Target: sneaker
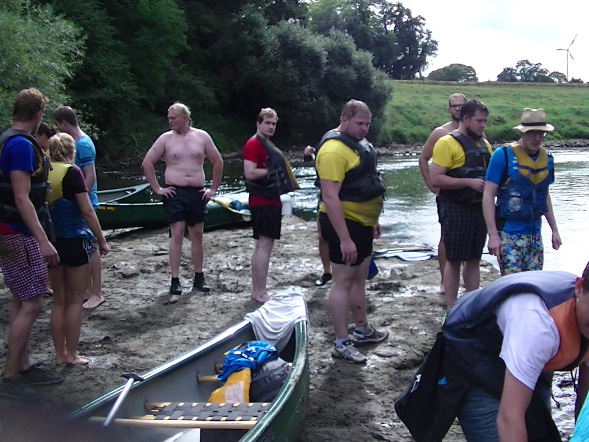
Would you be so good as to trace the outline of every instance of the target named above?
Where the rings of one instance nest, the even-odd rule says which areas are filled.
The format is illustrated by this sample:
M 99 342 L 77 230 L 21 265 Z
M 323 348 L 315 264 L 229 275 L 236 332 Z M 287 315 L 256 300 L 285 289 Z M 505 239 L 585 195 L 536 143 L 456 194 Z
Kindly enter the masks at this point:
M 197 279 L 196 276 L 193 284 L 193 288 L 201 292 L 206 293 L 210 292 L 210 288 L 205 284 L 204 278 L 201 278 Z
M 182 289 L 178 278 L 172 278 L 172 280 L 170 288 L 170 294 L 173 295 L 181 295 L 182 293 Z
M 35 365 L 32 365 L 29 369 L 25 371 L 19 372 L 20 378 L 22 383 L 26 385 L 50 385 L 60 383 L 65 379 L 62 376 L 54 375 L 47 373 L 39 368 Z
M 389 335 L 388 331 L 379 331 L 371 325 L 371 332 L 366 335 L 355 329 L 353 333 L 352 340 L 356 345 L 362 345 L 372 343 L 378 343 L 384 341 Z
M 35 390 L 23 384 L 20 378 L 15 377 L 11 377 L 7 383 L 4 379 L 0 381 L 0 396 L 18 400 L 35 400 L 40 397 L 39 393 Z
M 315 285 L 318 286 L 324 286 L 328 282 L 332 280 L 332 274 L 330 273 L 324 273 L 320 278 L 315 281 Z
M 366 362 L 366 357 L 355 348 L 351 340 L 346 340 L 348 341 L 344 341 L 342 347 L 337 347 L 333 346 L 332 351 L 332 355 L 343 359 L 351 363 L 361 364 Z

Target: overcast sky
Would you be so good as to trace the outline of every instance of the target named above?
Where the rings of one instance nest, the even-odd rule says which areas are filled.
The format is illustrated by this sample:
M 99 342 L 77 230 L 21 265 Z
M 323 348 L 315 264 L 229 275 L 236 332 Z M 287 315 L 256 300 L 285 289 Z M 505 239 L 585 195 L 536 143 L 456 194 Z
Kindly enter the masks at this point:
M 560 48 L 568 48 L 576 34 L 577 36 L 569 51 L 575 60 L 569 59 L 568 69 L 569 79 L 575 77 L 589 83 L 589 4 L 582 0 L 558 0 L 554 1 L 540 0 L 456 0 L 452 1 L 436 0 L 401 0 L 402 4 L 411 10 L 413 16 L 422 15 L 425 19 L 425 27 L 432 32 L 432 38 L 438 42 L 438 56 L 432 59 L 425 73 L 456 63 L 473 66 L 480 81 L 495 81 L 498 74 L 506 67 L 514 67 L 518 61 L 526 59 L 534 64 L 539 63 L 550 72 L 558 71 L 566 75 L 567 71 L 566 51 L 556 51 Z

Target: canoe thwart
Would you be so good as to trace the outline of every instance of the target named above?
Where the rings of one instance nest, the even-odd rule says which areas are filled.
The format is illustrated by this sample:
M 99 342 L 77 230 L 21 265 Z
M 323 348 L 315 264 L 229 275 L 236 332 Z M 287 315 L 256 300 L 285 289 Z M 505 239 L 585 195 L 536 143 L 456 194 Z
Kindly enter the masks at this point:
M 200 375 L 198 372 L 196 378 L 198 383 L 215 382 L 220 382 L 217 375 Z
M 271 403 L 211 403 L 203 402 L 199 403 L 179 402 L 159 402 L 157 403 L 146 403 L 145 407 L 149 414 L 127 418 L 116 418 L 113 423 L 121 425 L 140 426 L 162 426 L 196 428 L 221 428 L 250 429 L 267 411 Z M 98 420 L 102 418 L 95 417 L 91 420 Z

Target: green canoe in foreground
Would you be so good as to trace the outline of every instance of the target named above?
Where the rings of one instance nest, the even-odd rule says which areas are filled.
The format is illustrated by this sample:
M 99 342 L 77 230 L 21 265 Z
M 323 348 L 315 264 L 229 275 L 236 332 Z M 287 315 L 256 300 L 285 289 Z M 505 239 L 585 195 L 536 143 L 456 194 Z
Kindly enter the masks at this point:
M 104 435 L 106 440 L 127 441 L 220 441 L 227 442 L 272 441 L 281 442 L 296 441 L 303 423 L 308 401 L 309 383 L 309 369 L 307 352 L 308 338 L 306 304 L 303 295 L 299 293 L 277 295 L 255 312 L 247 315 L 245 320 L 226 330 L 209 341 L 141 376 L 142 380 L 127 382 L 127 388 L 122 386 L 85 405 L 70 416 L 72 420 L 88 422 L 90 433 Z M 285 317 L 282 336 L 275 345 L 280 352 L 280 357 L 291 364 L 288 375 L 274 400 L 264 403 L 207 404 L 210 393 L 224 383 L 215 379 L 216 371 L 223 363 L 225 352 L 245 342 L 261 339 L 256 334 L 261 324 L 268 323 L 267 330 L 276 331 L 276 322 L 267 322 L 265 317 Z M 260 316 L 254 317 L 264 309 Z

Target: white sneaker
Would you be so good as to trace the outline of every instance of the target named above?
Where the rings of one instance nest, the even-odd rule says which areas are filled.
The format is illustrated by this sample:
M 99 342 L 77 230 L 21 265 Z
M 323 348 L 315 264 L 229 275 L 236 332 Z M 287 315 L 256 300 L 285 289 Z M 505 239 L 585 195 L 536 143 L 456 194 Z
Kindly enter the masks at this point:
M 351 363 L 361 364 L 366 362 L 366 357 L 355 348 L 351 340 L 345 340 L 340 348 L 335 346 L 332 349 L 332 355 L 343 359 Z

